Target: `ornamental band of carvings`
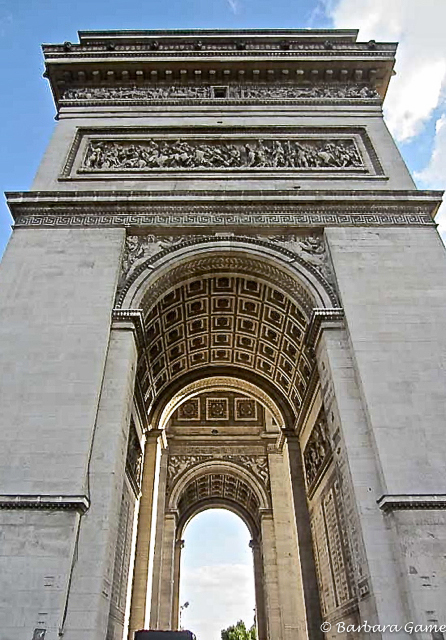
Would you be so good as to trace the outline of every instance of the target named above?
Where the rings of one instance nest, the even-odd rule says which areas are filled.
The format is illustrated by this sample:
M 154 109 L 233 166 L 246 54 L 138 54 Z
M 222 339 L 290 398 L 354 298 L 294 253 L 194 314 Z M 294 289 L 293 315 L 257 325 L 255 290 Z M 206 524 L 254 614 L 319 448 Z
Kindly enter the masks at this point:
M 106 141 L 91 141 L 87 148 L 81 171 L 145 171 L 155 169 L 161 170 L 222 169 L 240 168 L 245 169 L 279 168 L 288 169 L 364 169 L 364 164 L 353 139 L 331 139 L 298 141 L 290 139 L 235 141 L 231 143 L 220 141 L 212 141 L 208 144 L 204 141 L 195 140 L 191 142 L 179 139 L 175 140 L 158 140 L 151 138 L 138 142 Z
M 376 90 L 366 85 L 358 85 L 336 84 L 305 86 L 279 85 L 258 85 L 199 86 L 167 85 L 139 87 L 135 86 L 109 87 L 86 87 L 67 89 L 64 93 L 62 99 L 68 101 L 84 100 L 93 101 L 133 100 L 152 101 L 184 100 L 195 99 L 200 100 L 207 99 L 260 100 L 264 99 L 281 100 L 317 99 L 340 100 L 352 99 L 359 100 L 379 99 L 379 95 Z
M 222 461 L 231 462 L 239 465 L 252 472 L 256 477 L 260 479 L 267 488 L 269 484 L 269 474 L 267 456 L 253 456 L 245 455 L 225 454 L 221 455 L 217 453 L 216 454 L 200 455 L 173 455 L 169 456 L 167 471 L 167 485 L 170 489 L 174 485 L 177 479 L 183 472 L 204 462 L 215 461 Z
M 304 459 L 305 473 L 308 487 L 312 486 L 323 470 L 332 452 L 329 436 L 327 423 L 324 416 L 320 415 L 311 433 L 304 451 Z
M 179 248 L 184 243 L 193 240 L 199 240 L 201 236 L 160 236 L 150 235 L 146 236 L 134 235 L 129 235 L 126 239 L 120 282 L 120 288 L 136 266 L 165 249 Z M 329 267 L 324 241 L 322 235 L 313 234 L 305 236 L 290 235 L 274 236 L 258 236 L 259 244 L 266 242 L 273 244 L 278 244 L 297 256 L 304 262 L 314 268 L 330 282 L 331 278 L 331 271 Z
M 384 206 L 362 205 L 338 207 L 332 206 L 325 211 L 322 205 L 307 205 L 304 212 L 293 213 L 285 209 L 266 212 L 262 210 L 242 212 L 224 211 L 213 212 L 205 208 L 201 211 L 194 204 L 185 208 L 165 207 L 161 208 L 151 206 L 150 209 L 121 212 L 108 211 L 106 205 L 95 207 L 85 207 L 77 212 L 67 209 L 57 209 L 41 206 L 38 214 L 34 206 L 27 211 L 23 207 L 15 219 L 15 227 L 53 228 L 58 227 L 164 227 L 186 226 L 201 228 L 208 226 L 214 227 L 241 226 L 245 227 L 254 226 L 284 226 L 319 227 L 327 225 L 334 226 L 434 226 L 431 214 L 432 207 L 391 205 Z

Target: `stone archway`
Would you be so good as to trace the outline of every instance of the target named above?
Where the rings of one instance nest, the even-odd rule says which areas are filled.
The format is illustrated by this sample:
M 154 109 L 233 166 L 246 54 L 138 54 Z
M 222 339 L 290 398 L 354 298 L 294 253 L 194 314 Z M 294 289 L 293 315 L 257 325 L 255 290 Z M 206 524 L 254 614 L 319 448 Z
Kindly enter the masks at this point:
M 167 514 L 176 513 L 176 524 L 174 562 L 174 576 L 172 598 L 172 628 L 178 628 L 178 601 L 180 574 L 180 556 L 182 545 L 183 530 L 189 521 L 198 513 L 209 508 L 223 508 L 234 512 L 242 519 L 250 531 L 253 554 L 256 600 L 257 620 L 260 640 L 267 638 L 264 583 L 264 570 L 261 546 L 262 536 L 262 517 L 272 509 L 268 486 L 263 483 L 268 482 L 267 473 L 267 461 L 264 457 L 250 458 L 241 456 L 223 459 L 215 458 L 198 463 L 191 455 L 187 461 L 186 455 L 182 459 L 192 466 L 183 471 L 178 463 L 182 456 L 172 456 L 170 460 L 170 469 L 176 469 L 177 475 L 171 472 L 170 479 L 172 486 L 169 495 L 169 509 Z M 263 475 L 264 480 L 260 479 L 259 472 Z
M 333 306 L 336 298 L 322 271 L 284 247 L 242 238 L 218 243 L 208 240 L 181 243 L 147 257 L 149 241 L 139 238 L 137 245 L 146 249 L 127 249 L 126 281 L 121 283 L 120 306 L 138 305 L 142 347 L 138 367 L 137 390 L 143 400 L 143 410 L 149 417 L 145 472 L 134 576 L 130 630 L 141 627 L 148 596 L 145 592 L 150 562 L 147 549 L 155 471 L 155 447 L 160 449 L 156 514 L 150 536 L 155 539 L 153 559 L 150 628 L 175 628 L 178 623 L 179 564 L 182 527 L 196 510 L 220 504 L 239 512 L 250 529 L 253 541 L 259 633 L 261 640 L 318 637 L 320 613 L 299 441 L 293 434 L 294 426 L 307 415 L 317 381 L 316 359 L 309 343 L 310 321 L 317 305 Z M 240 497 L 251 492 L 256 507 L 250 510 Z M 129 265 L 131 250 L 140 256 Z M 225 487 L 236 492 L 227 496 Z

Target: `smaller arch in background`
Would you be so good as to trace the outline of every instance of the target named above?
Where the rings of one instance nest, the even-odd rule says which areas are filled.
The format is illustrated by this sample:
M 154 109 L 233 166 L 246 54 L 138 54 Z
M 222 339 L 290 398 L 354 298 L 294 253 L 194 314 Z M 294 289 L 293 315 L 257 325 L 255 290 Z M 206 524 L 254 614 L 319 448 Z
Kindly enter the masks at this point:
M 182 532 L 189 521 L 199 512 L 219 506 L 234 512 L 242 518 L 249 530 L 253 540 L 259 541 L 261 527 L 260 522 L 261 514 L 271 510 L 271 502 L 269 491 L 262 481 L 251 472 L 244 468 L 232 462 L 215 459 L 199 463 L 186 471 L 175 480 L 167 501 L 167 511 L 177 515 L 177 538 L 181 538 Z

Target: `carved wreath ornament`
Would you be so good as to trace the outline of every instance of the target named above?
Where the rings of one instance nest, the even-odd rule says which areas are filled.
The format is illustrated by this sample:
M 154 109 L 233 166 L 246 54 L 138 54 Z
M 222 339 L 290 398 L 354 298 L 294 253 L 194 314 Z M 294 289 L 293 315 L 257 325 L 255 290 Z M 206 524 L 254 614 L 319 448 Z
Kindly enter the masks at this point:
M 360 169 L 365 166 L 353 139 L 331 139 L 298 141 L 294 139 L 280 139 L 233 141 L 209 141 L 197 140 L 187 141 L 183 139 L 171 140 L 150 138 L 139 142 L 125 141 L 91 141 L 87 148 L 81 171 L 108 171 L 192 170 L 259 169 L 273 168 L 278 169 Z

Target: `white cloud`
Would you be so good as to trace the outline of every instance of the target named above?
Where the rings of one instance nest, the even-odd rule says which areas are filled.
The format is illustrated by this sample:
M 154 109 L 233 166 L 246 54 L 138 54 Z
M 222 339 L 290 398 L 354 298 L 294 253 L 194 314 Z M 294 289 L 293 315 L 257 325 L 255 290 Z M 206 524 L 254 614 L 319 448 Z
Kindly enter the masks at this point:
M 431 158 L 428 165 L 421 171 L 416 173 L 415 176 L 420 187 L 426 189 L 446 189 L 446 112 L 436 121 L 434 147 Z M 436 221 L 439 225 L 439 232 L 446 243 L 446 200 L 440 208 L 438 215 L 437 213 Z
M 335 28 L 359 28 L 359 40 L 366 41 L 370 40 L 399 42 L 395 67 L 397 74 L 391 81 L 384 105 L 384 112 L 387 124 L 398 142 L 409 141 L 426 132 L 425 125 L 435 116 L 437 120 L 432 156 L 427 166 L 415 176 L 421 188 L 440 190 L 446 188 L 446 75 L 446 40 L 444 32 L 446 21 L 446 2 L 442 0 L 320 0 L 325 5 L 327 14 L 332 17 Z M 436 218 L 440 232 L 446 244 L 446 203 L 443 203 Z
M 199 640 L 221 640 L 221 630 L 243 618 L 248 627 L 252 624 L 253 620 L 255 602 L 253 572 L 252 566 L 241 564 L 219 564 L 221 565 L 203 566 L 192 569 L 183 569 L 181 579 L 181 589 L 180 602 L 188 601 L 190 605 L 183 613 L 183 626 L 192 630 Z
M 360 28 L 359 39 L 365 41 L 372 39 L 384 41 L 399 41 L 396 69 L 397 76 L 392 78 L 385 104 L 386 121 L 397 140 L 402 141 L 410 139 L 419 134 L 444 97 L 442 93 L 446 82 L 446 39 L 444 33 L 444 26 L 446 22 L 446 2 L 441 0 L 341 0 L 337 2 L 325 0 L 328 13 L 332 16 L 335 28 Z
M 238 7 L 239 9 L 238 1 L 236 0 L 227 0 L 228 3 L 233 13 L 236 14 L 238 13 Z

